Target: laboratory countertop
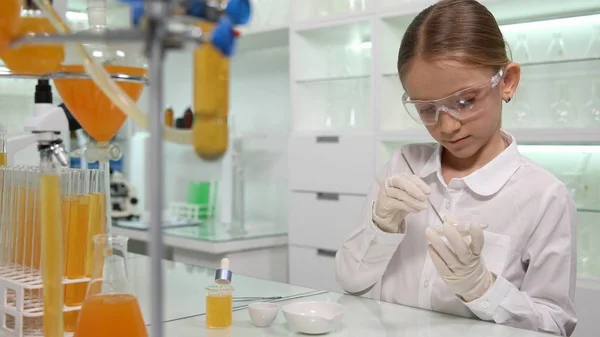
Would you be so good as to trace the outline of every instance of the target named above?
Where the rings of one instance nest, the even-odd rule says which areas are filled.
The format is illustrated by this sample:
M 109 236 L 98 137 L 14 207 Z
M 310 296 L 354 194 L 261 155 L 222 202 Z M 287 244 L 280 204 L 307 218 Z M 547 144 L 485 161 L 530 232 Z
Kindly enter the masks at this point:
M 211 269 L 167 261 L 164 261 L 164 320 L 169 321 L 205 314 L 205 287 L 214 283 L 215 270 Z M 234 298 L 243 297 L 292 297 L 301 296 L 318 293 L 312 289 L 239 275 L 234 275 L 233 280 L 235 291 Z M 133 290 L 137 296 L 146 322 L 150 322 L 150 308 L 151 296 L 150 283 L 148 278 L 150 274 L 150 258 L 145 256 L 128 254 L 128 272 Z M 250 302 L 235 302 L 234 307 L 243 306 Z
M 287 228 L 266 222 L 249 222 L 245 227 L 246 231 L 242 233 L 231 232 L 226 224 L 211 222 L 201 224 L 187 227 L 167 228 L 163 230 L 164 236 L 164 244 L 171 247 L 215 254 L 220 254 L 238 251 L 272 247 L 287 245 Z M 134 229 L 122 227 L 115 223 L 113 227 L 114 233 L 126 236 L 135 240 L 147 242 L 149 238 L 148 230 L 144 229 Z
M 347 295 L 322 291 L 279 301 L 280 306 L 297 301 L 331 301 L 344 305 L 346 310 L 341 324 L 336 331 L 326 335 L 330 337 L 356 337 L 360 336 L 377 337 L 407 336 L 456 337 L 545 337 L 550 335 L 510 327 L 497 324 L 447 315 L 424 310 Z M 164 324 L 165 337 L 198 337 L 202 336 L 217 337 L 279 337 L 304 336 L 290 330 L 281 310 L 276 321 L 270 327 L 260 328 L 252 326 L 246 307 L 239 307 L 234 310 L 232 327 L 227 329 L 205 329 L 206 322 L 204 313 L 195 317 L 175 319 Z M 277 294 L 282 295 L 307 290 L 290 285 L 280 284 L 275 285 L 268 281 L 239 277 L 233 283 L 237 288 L 251 290 L 245 294 L 252 295 Z M 195 302 L 202 301 L 199 297 Z M 191 299 L 181 299 L 185 302 Z

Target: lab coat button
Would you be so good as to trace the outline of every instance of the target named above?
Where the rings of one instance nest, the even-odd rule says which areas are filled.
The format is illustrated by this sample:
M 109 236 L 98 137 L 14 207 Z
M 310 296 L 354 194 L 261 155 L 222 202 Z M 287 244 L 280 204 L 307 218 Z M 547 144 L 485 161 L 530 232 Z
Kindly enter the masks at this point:
M 427 279 L 424 283 L 424 288 L 428 288 L 429 284 L 429 282 Z
M 481 306 L 482 308 L 487 309 L 489 306 L 489 302 L 487 301 L 483 301 L 481 304 Z

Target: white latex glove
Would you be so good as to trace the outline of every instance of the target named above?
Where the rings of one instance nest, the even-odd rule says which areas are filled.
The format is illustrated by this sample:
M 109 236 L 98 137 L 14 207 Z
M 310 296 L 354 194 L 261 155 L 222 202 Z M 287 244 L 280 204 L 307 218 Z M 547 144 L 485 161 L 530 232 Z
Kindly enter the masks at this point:
M 487 268 L 481 256 L 484 240 L 483 231 L 480 225 L 470 225 L 469 230 L 470 237 L 463 237 L 454 225 L 447 222 L 443 226 L 443 233 L 446 239 L 447 244 L 433 228 L 427 228 L 426 235 L 430 243 L 428 249 L 432 260 L 436 268 L 445 282 L 453 291 L 467 302 L 469 302 L 482 296 L 494 281 L 495 277 Z
M 427 197 L 431 192 L 429 186 L 421 179 L 415 175 L 407 173 L 402 173 L 387 178 L 380 191 L 373 210 L 373 220 L 381 230 L 391 233 L 397 233 L 404 232 L 403 223 L 404 218 L 410 213 L 416 213 L 427 209 Z

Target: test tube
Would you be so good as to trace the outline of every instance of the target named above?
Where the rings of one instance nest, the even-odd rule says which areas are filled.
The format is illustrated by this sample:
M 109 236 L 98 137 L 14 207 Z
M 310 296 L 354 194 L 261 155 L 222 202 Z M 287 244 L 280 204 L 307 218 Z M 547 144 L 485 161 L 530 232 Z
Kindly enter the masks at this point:
M 40 189 L 42 241 L 42 254 L 43 302 L 44 309 L 43 324 L 44 336 L 55 337 L 64 336 L 63 307 L 64 301 L 63 272 L 63 263 L 62 252 L 63 242 L 61 216 L 62 207 L 60 202 L 61 192 L 61 182 L 60 167 L 54 165 L 52 152 L 47 148 L 40 151 L 41 166 Z
M 89 223 L 90 190 L 90 170 L 75 170 L 72 176 L 72 186 L 73 190 L 70 208 L 69 231 L 67 238 L 66 278 L 71 280 L 85 278 L 86 253 Z M 70 306 L 80 306 L 85 298 L 87 283 L 75 283 L 65 285 L 65 305 Z M 78 311 L 72 311 L 65 314 L 65 331 L 74 331 L 77 321 Z
M 6 145 L 7 135 L 7 131 L 5 130 L 0 130 L 0 166 L 6 166 L 7 164 L 7 150 Z

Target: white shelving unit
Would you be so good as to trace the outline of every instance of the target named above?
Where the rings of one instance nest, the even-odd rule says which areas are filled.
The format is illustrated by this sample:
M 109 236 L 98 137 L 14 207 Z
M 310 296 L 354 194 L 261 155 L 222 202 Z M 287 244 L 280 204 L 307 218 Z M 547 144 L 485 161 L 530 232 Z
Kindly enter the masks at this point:
M 334 257 L 342 242 L 354 227 L 375 174 L 387 161 L 394 149 L 405 143 L 434 141 L 424 128 L 413 121 L 404 110 L 401 99 L 404 92 L 397 74 L 396 61 L 399 46 L 405 30 L 418 12 L 437 1 L 431 0 L 383 0 L 361 1 L 292 0 L 293 15 L 290 36 L 292 130 L 289 150 L 290 162 L 290 203 L 289 207 L 290 283 L 340 291 L 334 278 Z M 600 195 L 600 115 L 600 87 L 600 3 L 586 0 L 563 1 L 555 0 L 482 0 L 495 15 L 509 44 L 515 60 L 522 65 L 522 82 L 513 101 L 504 105 L 503 126 L 516 137 L 524 152 L 564 181 L 574 194 L 580 209 L 577 308 L 581 319 L 575 336 L 592 335 L 593 317 L 586 314 L 600 298 L 600 243 Z M 551 112 L 558 106 L 566 107 L 567 116 Z M 579 163 L 576 168 L 563 165 Z M 306 268 L 308 259 L 312 262 L 310 269 Z

